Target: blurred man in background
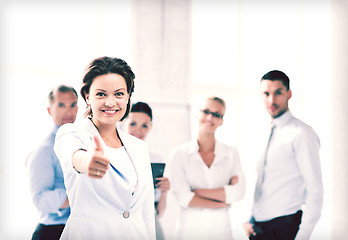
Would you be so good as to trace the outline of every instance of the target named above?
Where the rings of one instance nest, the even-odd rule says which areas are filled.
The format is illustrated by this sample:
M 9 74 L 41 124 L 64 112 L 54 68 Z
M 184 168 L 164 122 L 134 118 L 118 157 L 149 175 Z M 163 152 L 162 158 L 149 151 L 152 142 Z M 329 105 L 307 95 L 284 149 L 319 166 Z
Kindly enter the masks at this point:
M 258 163 L 258 178 L 255 190 L 255 197 L 252 212 L 252 217 L 250 222 L 244 224 L 244 228 L 249 239 L 263 240 L 292 240 L 309 239 L 312 232 L 320 217 L 323 201 L 323 187 L 319 152 L 320 146 L 320 142 L 318 137 L 314 130 L 308 125 L 293 116 L 288 107 L 288 102 L 292 95 L 289 84 L 289 79 L 286 74 L 277 70 L 266 73 L 261 80 L 261 93 L 266 109 L 271 117 L 270 133 L 265 138 L 265 151 Z M 302 211 L 304 203 L 306 209 Z
M 66 193 L 61 166 L 59 161 L 53 149 L 56 133 L 59 127 L 66 123 L 72 123 L 75 121 L 78 109 L 77 103 L 78 99 L 77 93 L 73 87 L 64 85 L 59 85 L 50 92 L 48 96 L 49 103 L 48 112 L 52 118 L 54 125 L 50 133 L 37 149 L 32 152 L 29 156 L 26 163 L 28 169 L 30 185 L 30 190 L 33 202 L 39 212 L 39 222 L 32 236 L 32 240 L 39 240 L 48 239 L 50 240 L 59 239 L 70 213 L 69 202 Z

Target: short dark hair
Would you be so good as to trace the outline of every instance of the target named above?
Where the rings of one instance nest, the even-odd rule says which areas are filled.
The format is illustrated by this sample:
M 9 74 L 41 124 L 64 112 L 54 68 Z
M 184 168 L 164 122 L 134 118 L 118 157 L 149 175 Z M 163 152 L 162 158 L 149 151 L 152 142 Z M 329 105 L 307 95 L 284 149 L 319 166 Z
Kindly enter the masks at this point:
M 261 81 L 264 80 L 277 81 L 281 81 L 288 91 L 290 88 L 290 82 L 289 78 L 284 72 L 277 70 L 272 70 L 265 74 L 261 79 Z
M 143 102 L 138 102 L 132 105 L 131 112 L 141 112 L 147 114 L 150 118 L 152 122 L 152 110 L 148 104 Z
M 70 91 L 74 93 L 77 98 L 78 98 L 78 95 L 76 91 L 73 87 L 66 85 L 61 84 L 56 87 L 52 89 L 48 95 L 48 99 L 50 106 L 53 103 L 55 94 L 58 91 L 63 93 L 67 92 L 71 92 Z
M 131 96 L 134 91 L 134 83 L 135 75 L 132 70 L 130 66 L 123 60 L 118 58 L 113 58 L 104 56 L 106 57 L 95 58 L 87 67 L 86 72 L 83 78 L 83 85 L 80 91 L 81 95 L 87 104 L 86 97 L 86 95 L 89 94 L 90 88 L 92 84 L 94 79 L 99 76 L 104 75 L 111 73 L 118 74 L 124 78 L 127 86 L 127 91 L 129 95 L 129 100 L 127 104 L 127 108 L 125 114 L 120 120 L 121 121 L 126 118 L 129 113 L 130 107 L 130 100 Z M 91 107 L 87 105 L 87 109 L 84 116 L 92 116 L 92 112 Z

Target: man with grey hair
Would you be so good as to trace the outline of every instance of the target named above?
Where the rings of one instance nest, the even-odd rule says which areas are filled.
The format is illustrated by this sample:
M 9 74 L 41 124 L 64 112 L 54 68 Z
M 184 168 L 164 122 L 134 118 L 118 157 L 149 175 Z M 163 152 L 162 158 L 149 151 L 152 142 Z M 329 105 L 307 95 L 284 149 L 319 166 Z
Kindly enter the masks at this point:
M 66 194 L 66 190 L 64 184 L 63 175 L 60 163 L 53 149 L 56 133 L 59 127 L 66 123 L 73 123 L 76 118 L 78 108 L 77 103 L 78 98 L 77 93 L 73 87 L 64 85 L 60 85 L 50 91 L 48 97 L 49 105 L 47 109 L 54 122 L 54 126 L 52 130 L 39 147 L 32 152 L 27 158 L 26 165 L 28 169 L 30 185 L 30 190 L 33 202 L 39 213 L 39 222 L 32 236 L 34 240 L 41 239 L 59 239 L 70 213 L 69 202 Z

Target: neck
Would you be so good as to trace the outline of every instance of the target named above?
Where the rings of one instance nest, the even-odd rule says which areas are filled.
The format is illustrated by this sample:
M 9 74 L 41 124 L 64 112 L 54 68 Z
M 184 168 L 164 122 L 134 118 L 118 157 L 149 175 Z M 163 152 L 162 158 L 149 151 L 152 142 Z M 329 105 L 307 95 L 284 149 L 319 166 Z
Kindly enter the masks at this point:
M 277 116 L 275 117 L 271 117 L 272 120 L 276 119 L 282 116 L 287 112 L 289 111 L 289 108 L 287 109 L 283 112 Z
M 116 126 L 108 126 L 102 125 L 104 126 L 97 127 L 98 131 L 102 138 L 108 138 L 117 136 L 117 133 Z
M 103 124 L 97 123 L 92 119 L 93 124 L 94 124 L 98 131 L 100 135 L 103 139 L 107 139 L 115 137 L 117 137 L 117 133 L 116 124 Z
M 199 133 L 197 140 L 199 147 L 199 151 L 206 152 L 214 152 L 215 144 L 215 138 L 214 134 L 205 134 Z

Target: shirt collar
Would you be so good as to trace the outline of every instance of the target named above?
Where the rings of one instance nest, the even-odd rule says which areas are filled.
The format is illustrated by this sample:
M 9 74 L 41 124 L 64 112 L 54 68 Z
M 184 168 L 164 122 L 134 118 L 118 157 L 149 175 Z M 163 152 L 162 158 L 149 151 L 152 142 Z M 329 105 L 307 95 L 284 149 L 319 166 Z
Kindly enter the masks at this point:
M 293 116 L 289 109 L 288 111 L 285 112 L 285 113 L 278 117 L 272 120 L 272 125 L 274 125 L 278 127 L 283 127 L 281 126 L 285 125 Z
M 52 129 L 52 133 L 55 134 L 56 134 L 59 127 L 59 125 L 58 127 L 55 123 Z
M 83 119 L 81 123 L 92 135 L 95 135 L 99 137 L 102 143 L 102 146 L 103 144 L 105 148 L 106 146 L 106 145 L 100 135 L 99 132 L 96 127 L 92 121 L 90 117 L 87 117 Z M 119 128 L 116 124 L 115 127 L 122 143 L 125 145 L 128 145 L 124 142 L 127 141 L 126 135 L 128 135 L 121 130 Z
M 194 154 L 192 153 L 198 152 L 199 148 L 198 141 L 196 140 L 192 140 L 189 144 L 189 154 Z
M 214 152 L 215 156 L 219 155 L 224 155 L 226 153 L 227 155 L 227 150 L 226 152 L 223 148 L 223 146 L 215 137 L 215 143 Z M 189 144 L 189 153 L 190 155 L 198 152 L 199 148 L 198 141 L 196 140 L 192 140 Z
M 96 135 L 100 137 L 100 135 L 96 127 L 93 123 L 90 117 L 87 117 L 82 120 L 82 126 L 83 126 L 90 132 L 94 135 Z

